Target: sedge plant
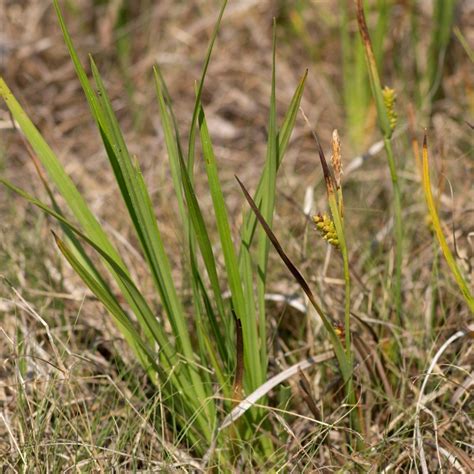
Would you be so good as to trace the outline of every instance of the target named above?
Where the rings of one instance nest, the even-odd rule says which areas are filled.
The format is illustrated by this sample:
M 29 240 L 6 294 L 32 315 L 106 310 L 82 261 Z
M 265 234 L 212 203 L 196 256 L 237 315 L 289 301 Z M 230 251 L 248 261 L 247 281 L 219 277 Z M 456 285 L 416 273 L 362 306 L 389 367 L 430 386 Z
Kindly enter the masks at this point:
M 376 106 L 379 129 L 383 136 L 383 141 L 392 183 L 393 195 L 394 223 L 395 253 L 395 272 L 393 290 L 393 302 L 399 324 L 403 324 L 402 307 L 402 275 L 403 253 L 403 239 L 404 233 L 403 228 L 401 192 L 397 168 L 391 140 L 397 121 L 395 109 L 395 101 L 396 95 L 394 90 L 387 87 L 383 88 L 381 82 L 376 59 L 365 17 L 363 4 L 362 0 L 355 0 L 359 30 L 364 47 L 367 69 L 373 98 Z
M 157 314 L 133 278 L 124 260 L 57 157 L 0 76 L 0 94 L 29 145 L 32 155 L 46 172 L 47 179 L 44 183 L 51 202 L 43 202 L 1 177 L 2 183 L 55 219 L 63 230 L 54 229 L 54 239 L 60 251 L 83 281 L 106 309 L 153 384 L 160 388 L 165 408 L 180 429 L 179 436 L 202 455 L 214 438 L 221 410 L 228 411 L 232 405 L 232 397 L 253 391 L 267 379 L 266 323 L 264 299 L 268 266 L 269 243 L 265 234 L 257 229 L 255 214 L 250 210 L 244 218 L 238 242 L 233 235 L 219 179 L 219 162 L 215 153 L 201 100 L 207 70 L 226 3 L 222 6 L 208 46 L 201 77 L 198 81 L 187 146 L 183 146 L 171 100 L 161 69 L 157 65 L 153 71 L 160 119 L 164 134 L 184 244 L 186 267 L 193 294 L 192 306 L 187 306 L 172 276 L 171 265 L 149 190 L 145 184 L 138 158 L 130 154 L 98 68 L 91 57 L 92 82 L 88 77 L 74 46 L 57 0 L 53 1 L 62 33 L 129 216 L 162 310 Z M 294 126 L 306 79 L 306 72 L 296 89 L 281 126 L 276 125 L 276 96 L 275 37 L 274 33 L 268 145 L 265 165 L 254 198 L 266 219 L 271 222 L 275 200 L 276 176 L 283 159 Z M 210 231 L 195 190 L 193 169 L 197 157 L 196 142 L 199 138 L 225 267 L 223 273 L 219 270 Z M 60 207 L 51 188 L 63 198 L 64 210 Z M 239 436 L 253 436 L 253 429 L 239 431 Z M 263 451 L 271 449 L 271 440 L 261 444 Z M 257 421 L 255 414 L 248 417 L 247 424 Z M 227 287 L 231 298 L 222 297 Z M 255 239 L 256 255 L 252 252 Z M 254 271 L 254 261 L 259 264 Z
M 349 260 L 344 228 L 344 206 L 341 182 L 342 174 L 342 166 L 339 137 L 336 129 L 333 134 L 332 149 L 332 161 L 333 172 L 331 173 L 317 134 L 313 130 L 313 135 L 317 143 L 319 156 L 325 180 L 328 200 L 331 216 L 319 214 L 313 217 L 313 221 L 325 240 L 339 250 L 342 256 L 345 287 L 344 320 L 342 324 L 328 315 L 326 311 L 318 304 L 311 289 L 301 273 L 285 252 L 264 216 L 241 181 L 237 179 L 246 198 L 266 234 L 286 266 L 303 290 L 322 321 L 323 325 L 327 332 L 338 363 L 349 405 L 353 408 L 350 415 L 353 430 L 352 443 L 354 449 L 360 450 L 364 449 L 364 439 L 360 436 L 362 425 L 353 379 L 353 357 L 351 339 L 351 322 L 350 311 L 351 305 L 350 294 L 351 290 Z
M 341 146 L 338 132 L 334 129 L 332 137 L 332 153 L 331 157 L 332 173 L 329 168 L 321 145 L 318 136 L 314 133 L 317 144 L 321 164 L 323 171 L 331 217 L 319 214 L 313 217 L 314 222 L 324 239 L 341 253 L 342 258 L 345 289 L 343 325 L 337 327 L 339 334 L 345 345 L 345 357 L 349 367 L 353 367 L 353 357 L 351 343 L 351 282 L 348 251 L 344 228 L 344 206 L 342 186 L 342 167 Z M 350 377 L 344 380 L 349 403 L 357 407 L 357 402 L 353 382 L 352 373 Z M 359 418 L 357 410 L 352 410 L 351 415 L 352 425 L 356 431 L 360 432 L 362 424 Z M 357 437 L 357 445 L 359 449 L 363 447 L 362 441 Z

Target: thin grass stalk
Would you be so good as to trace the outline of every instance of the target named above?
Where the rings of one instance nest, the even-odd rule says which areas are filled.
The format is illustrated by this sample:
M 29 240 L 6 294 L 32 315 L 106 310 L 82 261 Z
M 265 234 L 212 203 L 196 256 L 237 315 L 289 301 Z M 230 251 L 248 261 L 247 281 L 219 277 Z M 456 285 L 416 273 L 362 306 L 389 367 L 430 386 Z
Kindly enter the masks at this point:
M 393 299 L 399 324 L 403 326 L 402 303 L 402 273 L 403 251 L 403 240 L 404 232 L 403 227 L 401 197 L 398 175 L 392 148 L 391 141 L 394 125 L 390 118 L 384 98 L 380 79 L 370 37 L 365 18 L 362 0 L 355 0 L 356 5 L 359 30 L 364 46 L 367 66 L 371 85 L 372 92 L 376 105 L 379 127 L 383 135 L 385 149 L 387 157 L 394 196 L 395 238 L 395 278 L 393 295 Z
M 351 343 L 351 316 L 350 312 L 351 300 L 351 285 L 349 259 L 344 229 L 343 208 L 343 198 L 341 182 L 341 162 L 340 151 L 337 132 L 333 133 L 333 164 L 335 181 L 331 174 L 322 147 L 316 132 L 312 131 L 318 147 L 318 151 L 323 171 L 326 187 L 329 205 L 337 235 L 339 249 L 341 252 L 343 260 L 343 268 L 345 287 L 344 318 L 344 324 L 345 360 L 346 364 L 350 369 L 350 373 L 348 377 L 344 378 L 345 386 L 345 390 L 350 404 L 356 407 L 357 401 L 353 380 L 353 357 Z M 351 423 L 354 430 L 360 433 L 363 425 L 358 410 L 351 410 Z M 353 445 L 360 450 L 364 448 L 364 444 L 360 437 L 353 438 Z M 334 149 L 336 144 L 337 150 Z
M 471 63 L 474 63 L 474 51 L 461 31 L 458 26 L 454 26 L 453 32 L 463 48 Z
M 396 312 L 399 324 L 403 326 L 402 301 L 402 276 L 403 254 L 403 244 L 404 234 L 402 212 L 402 203 L 400 186 L 391 141 L 389 137 L 384 137 L 384 145 L 387 156 L 394 196 L 393 196 L 395 235 L 395 279 L 394 283 L 395 303 Z
M 345 288 L 344 313 L 344 331 L 345 353 L 346 360 L 349 367 L 353 368 L 353 357 L 351 341 L 351 316 L 350 312 L 351 306 L 351 283 L 349 261 L 347 246 L 344 229 L 344 225 L 335 194 L 328 195 L 329 205 L 338 237 L 339 245 L 343 261 L 343 269 Z M 351 377 L 345 380 L 346 388 L 349 404 L 355 407 L 358 403 L 354 387 L 353 375 L 351 371 Z M 363 425 L 360 415 L 359 410 L 355 409 L 351 411 L 351 423 L 354 430 L 360 433 Z M 355 437 L 353 441 L 358 450 L 364 449 L 364 445 L 363 440 L 359 437 Z
M 188 152 L 187 156 L 188 160 L 187 165 L 191 181 L 193 180 L 193 174 L 195 150 L 195 144 L 197 129 L 197 124 L 201 102 L 201 98 L 205 80 L 213 49 L 228 0 L 223 0 L 222 5 L 215 23 L 206 54 L 204 63 L 201 74 L 201 77 L 198 83 L 194 108 L 189 133 Z
M 334 322 L 325 313 L 318 304 L 310 287 L 300 272 L 286 254 L 273 232 L 267 223 L 245 187 L 237 176 L 236 178 L 244 195 L 275 249 L 285 264 L 308 298 L 310 302 L 320 317 L 328 335 L 335 354 L 338 361 L 339 369 L 343 379 L 346 392 L 348 396 L 349 403 L 356 407 L 357 401 L 355 392 L 352 385 L 353 367 L 349 364 L 344 347 L 335 329 Z M 351 411 L 351 417 L 354 429 L 359 433 L 362 425 L 359 422 L 358 416 L 353 416 Z M 358 449 L 363 449 L 364 445 L 363 441 L 358 434 L 354 446 Z

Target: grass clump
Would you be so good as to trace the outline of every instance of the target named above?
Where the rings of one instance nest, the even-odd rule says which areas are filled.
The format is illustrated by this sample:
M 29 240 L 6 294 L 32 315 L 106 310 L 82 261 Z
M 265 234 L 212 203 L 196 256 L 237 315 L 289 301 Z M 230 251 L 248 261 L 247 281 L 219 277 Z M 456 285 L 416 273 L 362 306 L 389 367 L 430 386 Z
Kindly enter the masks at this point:
M 163 309 L 162 317 L 157 317 L 147 300 L 132 279 L 128 268 L 52 150 L 32 123 L 5 83 L 1 78 L 0 93 L 36 155 L 55 185 L 78 224 L 73 224 L 53 198 L 49 206 L 4 180 L 4 184 L 56 219 L 63 228 L 64 238 L 52 232 L 58 248 L 91 291 L 106 308 L 153 383 L 163 392 L 167 406 L 182 437 L 203 456 L 214 439 L 219 423 L 218 411 L 231 405 L 232 377 L 237 358 L 233 314 L 242 330 L 244 367 L 243 384 L 247 392 L 255 390 L 266 380 L 267 360 L 266 343 L 265 294 L 269 247 L 265 235 L 258 231 L 257 246 L 258 273 L 254 273 L 251 262 L 250 249 L 256 229 L 254 218 L 247 217 L 243 225 L 239 259 L 231 233 L 230 223 L 219 181 L 217 164 L 201 100 L 201 96 L 207 69 L 225 6 L 224 1 L 206 55 L 201 79 L 198 84 L 186 156 L 183 151 L 170 100 L 160 69 L 155 66 L 154 75 L 159 109 L 186 248 L 186 259 L 193 295 L 194 306 L 186 309 L 178 294 L 158 222 L 154 213 L 151 196 L 142 176 L 138 161 L 129 152 L 103 82 L 94 61 L 90 58 L 94 87 L 90 82 L 79 59 L 64 21 L 59 5 L 55 0 L 54 5 L 69 52 L 108 157 Z M 273 214 L 276 175 L 291 134 L 304 85 L 305 76 L 296 91 L 285 119 L 280 129 L 276 127 L 275 42 L 274 36 L 272 88 L 270 102 L 269 139 L 266 166 L 256 195 L 263 213 L 269 221 Z M 225 301 L 222 296 L 222 276 L 218 274 L 216 261 L 209 234 L 194 187 L 195 139 L 199 135 L 219 237 L 224 258 L 226 279 L 231 297 Z M 120 299 L 89 255 L 87 249 L 94 249 L 120 291 Z M 252 420 L 238 435 L 244 439 L 249 436 Z M 271 441 L 261 440 L 261 454 L 271 447 Z M 186 319 L 189 308 L 194 315 L 194 325 Z M 134 314 L 133 319 L 121 302 L 122 297 Z M 253 296 L 255 279 L 257 287 L 257 305 Z M 172 338 L 165 328 L 164 317 L 170 326 Z M 219 445 L 226 441 L 218 438 Z M 193 326 L 197 337 L 192 336 Z M 206 272 L 202 273 L 202 261 Z
M 413 85 L 400 72 L 397 37 L 389 18 L 416 11 L 412 3 L 403 7 L 387 1 L 366 2 L 367 26 L 361 2 L 340 2 L 341 11 L 322 5 L 315 14 L 312 3 L 302 0 L 280 8 L 279 19 L 288 11 L 294 30 L 322 71 L 289 81 L 295 84 L 283 99 L 277 84 L 276 38 L 286 32 L 273 22 L 273 35 L 249 28 L 248 41 L 263 41 L 269 72 L 261 93 L 230 107 L 241 84 L 226 90 L 223 79 L 210 84 L 208 74 L 215 41 L 228 41 L 227 30 L 219 37 L 226 2 L 212 22 L 208 46 L 198 48 L 203 65 L 194 88 L 184 87 L 161 66 L 146 60 L 149 75 L 135 69 L 132 42 L 147 35 L 152 21 L 139 18 L 140 32 L 126 23 L 136 15 L 135 5 L 115 3 L 108 25 L 117 37 L 118 70 L 126 84 L 126 101 L 106 80 L 100 51 L 86 66 L 80 60 L 57 0 L 53 6 L 86 103 L 120 200 L 109 206 L 115 216 L 122 207 L 129 217 L 130 234 L 120 235 L 96 215 L 93 189 L 76 187 L 79 180 L 48 145 L 43 125 L 36 127 L 17 98 L 23 91 L 7 73 L 0 81 L 0 94 L 26 141 L 26 149 L 39 175 L 44 200 L 21 189 L 26 178 L 13 159 L 2 170 L 1 182 L 12 192 L 0 205 L 6 221 L 15 221 L 18 237 L 2 223 L 2 288 L 8 292 L 0 301 L 0 311 L 7 314 L 4 361 L 9 383 L 0 387 L 0 401 L 11 400 L 0 421 L 0 457 L 11 470 L 81 470 L 298 471 L 400 471 L 460 468 L 471 472 L 468 444 L 472 298 L 469 257 L 465 251 L 466 220 L 453 226 L 452 237 L 444 222 L 450 215 L 442 183 L 444 174 L 459 172 L 459 166 L 442 168 L 437 191 L 430 177 L 436 164 L 423 146 L 423 160 L 418 157 L 417 118 L 412 116 L 412 142 L 420 172 L 395 157 L 404 156 L 404 109 L 409 91 L 422 90 L 430 82 L 433 110 L 439 112 L 438 97 L 450 89 L 441 81 L 452 16 L 434 11 L 433 37 L 425 40 L 437 67 Z M 149 96 L 134 88 L 137 76 L 148 76 L 154 117 L 158 111 L 153 148 L 160 139 L 169 164 L 159 161 L 162 190 L 147 166 L 144 135 L 139 149 L 128 136 L 120 112 L 123 103 L 136 105 L 128 129 L 146 134 Z M 250 102 L 249 134 L 236 135 L 237 171 L 231 170 L 222 147 L 222 130 L 245 117 L 243 111 Z M 363 156 L 350 160 L 349 141 L 357 152 L 371 140 L 370 125 L 376 117 L 388 161 L 378 159 L 375 145 Z M 9 202 L 18 197 L 29 201 L 51 219 L 58 255 L 49 255 L 50 229 L 21 203 L 13 213 Z M 289 61 L 278 62 L 278 77 L 299 74 L 300 50 L 279 40 L 279 49 L 295 48 Z M 343 46 L 344 75 L 328 87 L 324 75 L 340 68 L 334 44 Z M 298 110 L 307 110 L 319 133 L 310 134 L 298 127 Z M 315 18 L 322 31 L 336 33 L 321 43 L 313 39 Z M 433 155 L 443 157 L 442 137 L 433 132 Z M 188 97 L 189 126 L 184 128 L 180 104 Z M 427 118 L 431 112 L 413 94 L 418 112 Z M 455 154 L 462 160 L 467 145 L 461 140 L 447 143 L 461 144 Z M 246 71 L 248 50 L 239 57 L 238 68 Z M 183 44 L 190 45 L 187 35 L 170 28 Z M 247 150 L 250 141 L 263 143 L 258 153 Z M 32 222 L 41 239 L 25 235 Z M 426 214 L 423 193 L 428 206 L 429 226 L 420 224 Z M 228 9 L 229 18 L 240 18 L 240 9 Z M 394 66 L 384 54 L 388 46 L 394 53 Z M 180 76 L 189 76 L 190 68 L 180 63 Z M 246 5 L 250 24 L 257 13 Z M 297 201 L 305 191 L 304 213 Z M 94 160 L 103 177 L 109 174 Z M 267 130 L 263 141 L 258 125 Z M 180 89 L 180 102 L 171 98 Z M 84 145 L 93 140 L 85 134 Z

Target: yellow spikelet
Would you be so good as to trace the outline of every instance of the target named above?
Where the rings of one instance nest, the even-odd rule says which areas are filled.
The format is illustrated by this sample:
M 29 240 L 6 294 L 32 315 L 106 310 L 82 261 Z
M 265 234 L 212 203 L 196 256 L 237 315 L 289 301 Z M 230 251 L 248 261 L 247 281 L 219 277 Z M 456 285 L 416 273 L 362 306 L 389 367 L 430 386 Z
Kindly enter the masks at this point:
M 334 223 L 327 214 L 318 214 L 312 217 L 313 221 L 315 224 L 322 237 L 332 245 L 337 248 L 339 248 L 339 242 L 336 231 Z
M 391 129 L 394 130 L 397 124 L 398 116 L 396 112 L 395 113 L 396 94 L 395 90 L 386 86 L 385 86 L 382 92 L 383 98 L 390 124 Z

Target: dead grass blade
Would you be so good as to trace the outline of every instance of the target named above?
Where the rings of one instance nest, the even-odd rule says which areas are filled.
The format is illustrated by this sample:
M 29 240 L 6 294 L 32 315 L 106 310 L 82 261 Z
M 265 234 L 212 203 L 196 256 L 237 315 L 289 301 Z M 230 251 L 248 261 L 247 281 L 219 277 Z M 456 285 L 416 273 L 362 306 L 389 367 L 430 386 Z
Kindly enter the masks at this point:
M 299 381 L 299 386 L 301 390 L 303 398 L 313 415 L 317 419 L 321 419 L 321 415 L 312 392 L 311 386 L 307 378 L 302 370 L 300 368 L 299 373 L 300 378 Z
M 314 357 L 311 357 L 288 368 L 268 380 L 238 404 L 225 418 L 219 427 L 218 432 L 222 431 L 236 421 L 260 399 L 278 385 L 301 371 L 305 370 L 315 364 L 325 362 L 333 358 L 335 356 L 331 350 Z

